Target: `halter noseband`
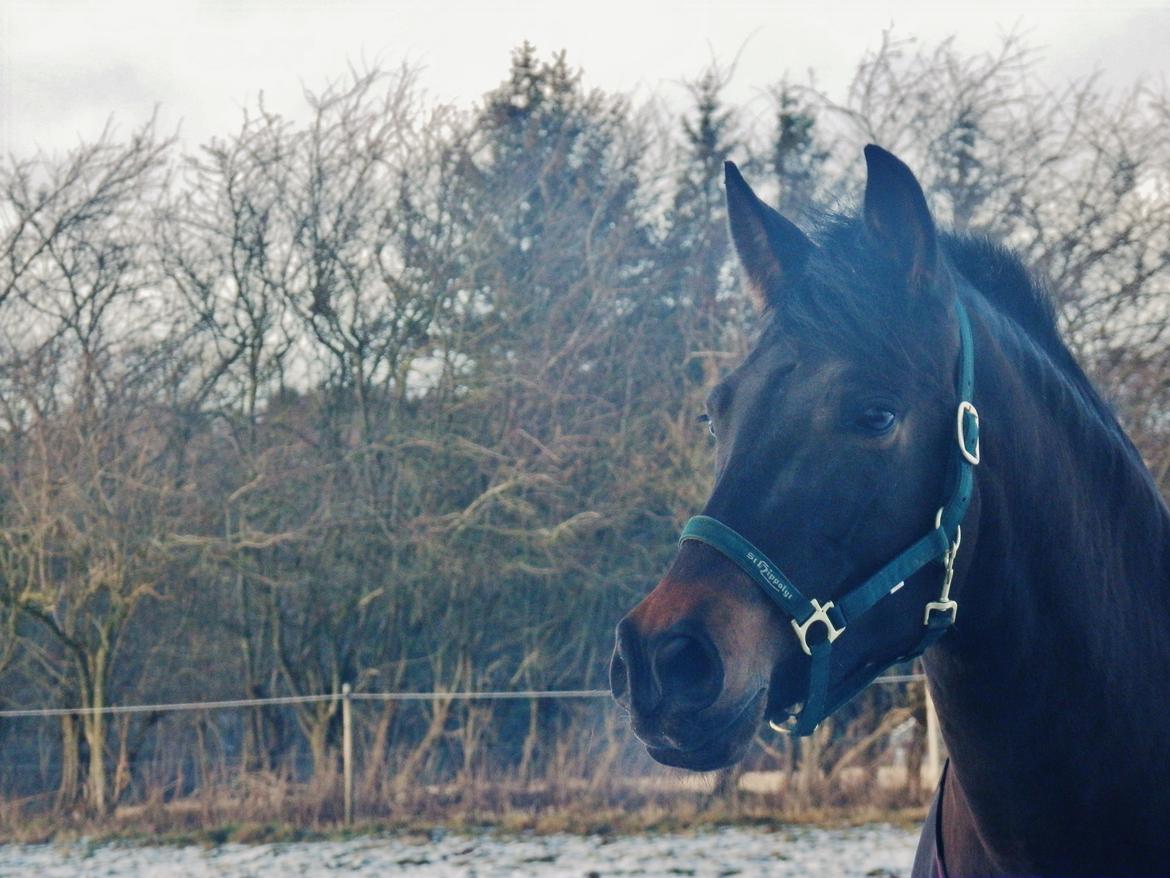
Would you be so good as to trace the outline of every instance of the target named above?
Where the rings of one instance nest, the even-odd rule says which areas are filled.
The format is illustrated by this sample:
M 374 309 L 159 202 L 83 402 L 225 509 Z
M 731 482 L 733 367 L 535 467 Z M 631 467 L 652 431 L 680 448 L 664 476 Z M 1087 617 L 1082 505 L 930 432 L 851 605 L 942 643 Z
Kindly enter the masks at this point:
M 747 573 L 788 616 L 802 650 L 811 657 L 809 684 L 803 708 L 784 725 L 769 721 L 774 729 L 807 736 L 825 718 L 860 691 L 890 665 L 916 657 L 934 643 L 955 621 L 958 603 L 949 597 L 955 560 L 961 540 L 960 524 L 966 513 L 973 491 L 973 469 L 980 462 L 979 415 L 973 403 L 974 355 L 970 321 L 963 306 L 956 297 L 960 336 L 960 358 L 957 382 L 959 400 L 955 428 L 957 451 L 949 466 L 949 485 L 944 504 L 937 512 L 933 529 L 844 596 L 824 602 L 806 598 L 768 557 L 734 529 L 709 516 L 692 516 L 681 533 L 680 544 L 691 539 L 712 546 Z M 924 605 L 924 633 L 914 649 L 875 668 L 865 665 L 849 674 L 829 699 L 831 646 L 852 622 L 902 587 L 907 579 L 933 561 L 940 561 L 945 569 L 939 598 Z M 810 644 L 808 634 L 816 623 L 824 626 L 826 636 Z

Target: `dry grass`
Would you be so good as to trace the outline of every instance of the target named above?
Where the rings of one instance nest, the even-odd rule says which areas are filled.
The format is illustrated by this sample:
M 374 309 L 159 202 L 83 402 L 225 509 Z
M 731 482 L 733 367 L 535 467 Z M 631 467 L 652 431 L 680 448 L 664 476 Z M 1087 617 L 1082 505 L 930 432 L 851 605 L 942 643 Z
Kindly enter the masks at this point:
M 797 791 L 795 783 L 778 783 L 762 793 L 758 777 L 753 783 L 718 783 L 712 778 L 666 774 L 645 778 L 543 780 L 533 783 L 479 781 L 417 786 L 404 793 L 359 796 L 354 826 L 343 826 L 340 789 L 337 778 L 297 785 L 281 774 L 254 773 L 224 780 L 191 796 L 168 799 L 157 789 L 104 815 L 53 810 L 43 798 L 0 802 L 0 842 L 37 842 L 69 840 L 82 837 L 173 844 L 262 843 L 388 832 L 429 832 L 441 827 L 453 831 L 517 833 L 527 832 L 616 835 L 645 832 L 685 831 L 701 826 L 743 824 L 769 826 L 798 823 L 840 826 L 879 821 L 909 824 L 923 820 L 926 795 L 906 789 L 853 783 L 847 791 L 826 783 Z

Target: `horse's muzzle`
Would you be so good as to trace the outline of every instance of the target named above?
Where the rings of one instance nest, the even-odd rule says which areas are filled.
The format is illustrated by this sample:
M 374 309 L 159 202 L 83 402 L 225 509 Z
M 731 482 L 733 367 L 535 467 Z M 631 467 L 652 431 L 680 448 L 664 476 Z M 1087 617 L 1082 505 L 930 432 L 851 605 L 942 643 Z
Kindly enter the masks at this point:
M 732 763 L 742 755 L 741 740 L 749 740 L 763 713 L 765 691 L 754 692 L 750 699 L 726 706 L 720 702 L 725 693 L 723 661 L 711 637 L 700 623 L 685 619 L 661 631 L 644 635 L 632 613 L 619 623 L 610 672 L 611 689 L 616 700 L 629 711 L 633 731 L 654 759 L 665 764 L 697 770 L 708 770 Z

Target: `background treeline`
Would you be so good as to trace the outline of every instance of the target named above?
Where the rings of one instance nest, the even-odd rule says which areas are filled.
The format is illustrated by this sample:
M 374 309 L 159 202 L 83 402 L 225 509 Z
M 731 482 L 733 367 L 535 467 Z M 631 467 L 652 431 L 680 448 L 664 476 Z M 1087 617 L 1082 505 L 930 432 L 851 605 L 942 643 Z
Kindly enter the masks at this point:
M 517 49 L 506 79 L 471 111 L 428 104 L 410 70 L 357 74 L 307 98 L 307 121 L 290 121 L 257 104 L 237 130 L 187 155 L 150 125 L 126 137 L 113 132 L 66 155 L 7 160 L 0 168 L 0 708 L 92 706 L 363 691 L 605 687 L 613 624 L 664 569 L 680 526 L 708 490 L 709 438 L 694 418 L 711 383 L 748 348 L 755 318 L 739 292 L 724 225 L 721 162 L 728 157 L 796 220 L 857 198 L 863 143 L 883 143 L 918 169 L 941 224 L 1009 241 L 1048 279 L 1071 345 L 1114 401 L 1163 488 L 1170 484 L 1170 102 L 1164 89 L 1107 93 L 1092 80 L 1057 86 L 1037 81 L 1033 54 L 1010 38 L 994 56 L 890 41 L 861 61 L 849 93 L 836 102 L 809 87 L 782 82 L 741 108 L 723 98 L 730 71 L 714 67 L 692 82 L 684 115 L 597 91 L 560 56 Z M 213 787 L 253 800 L 280 785 L 335 779 L 340 726 L 336 702 L 226 712 L 0 720 L 0 791 L 12 820 L 33 809 L 106 813 L 115 805 L 176 799 Z M 591 789 L 650 769 L 608 703 L 442 702 L 364 705 L 356 712 L 362 800 L 392 808 L 422 790 L 481 790 L 503 778 L 527 790 L 575 779 Z M 869 692 L 805 751 L 805 791 L 841 760 L 859 761 L 894 704 L 915 712 L 914 693 L 886 686 Z M 771 739 L 752 757 L 756 765 L 793 770 L 790 746 Z

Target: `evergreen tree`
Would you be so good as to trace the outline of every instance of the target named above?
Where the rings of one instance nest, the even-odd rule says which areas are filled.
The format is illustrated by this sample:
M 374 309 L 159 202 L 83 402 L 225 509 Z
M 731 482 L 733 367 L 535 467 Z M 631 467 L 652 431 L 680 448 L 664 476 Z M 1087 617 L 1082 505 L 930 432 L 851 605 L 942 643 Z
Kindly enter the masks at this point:
M 688 86 L 693 103 L 690 115 L 682 120 L 681 168 L 677 178 L 664 241 L 666 286 L 663 294 L 673 313 L 672 325 L 679 333 L 679 362 L 685 364 L 686 380 L 703 388 L 717 375 L 718 365 L 712 365 L 710 353 L 725 349 L 724 337 L 732 309 L 741 306 L 737 297 L 726 295 L 734 278 L 727 270 L 729 250 L 723 189 L 723 164 L 739 144 L 734 111 L 726 106 L 723 95 L 730 73 L 714 65 Z
M 816 139 L 816 117 L 814 108 L 801 101 L 796 90 L 782 84 L 774 93 L 776 121 L 770 152 L 767 158 L 769 169 L 779 183 L 778 209 L 787 216 L 796 220 L 813 212 L 817 206 L 818 194 L 817 188 L 825 179 L 824 165 L 829 156 L 828 151 L 820 147 Z

